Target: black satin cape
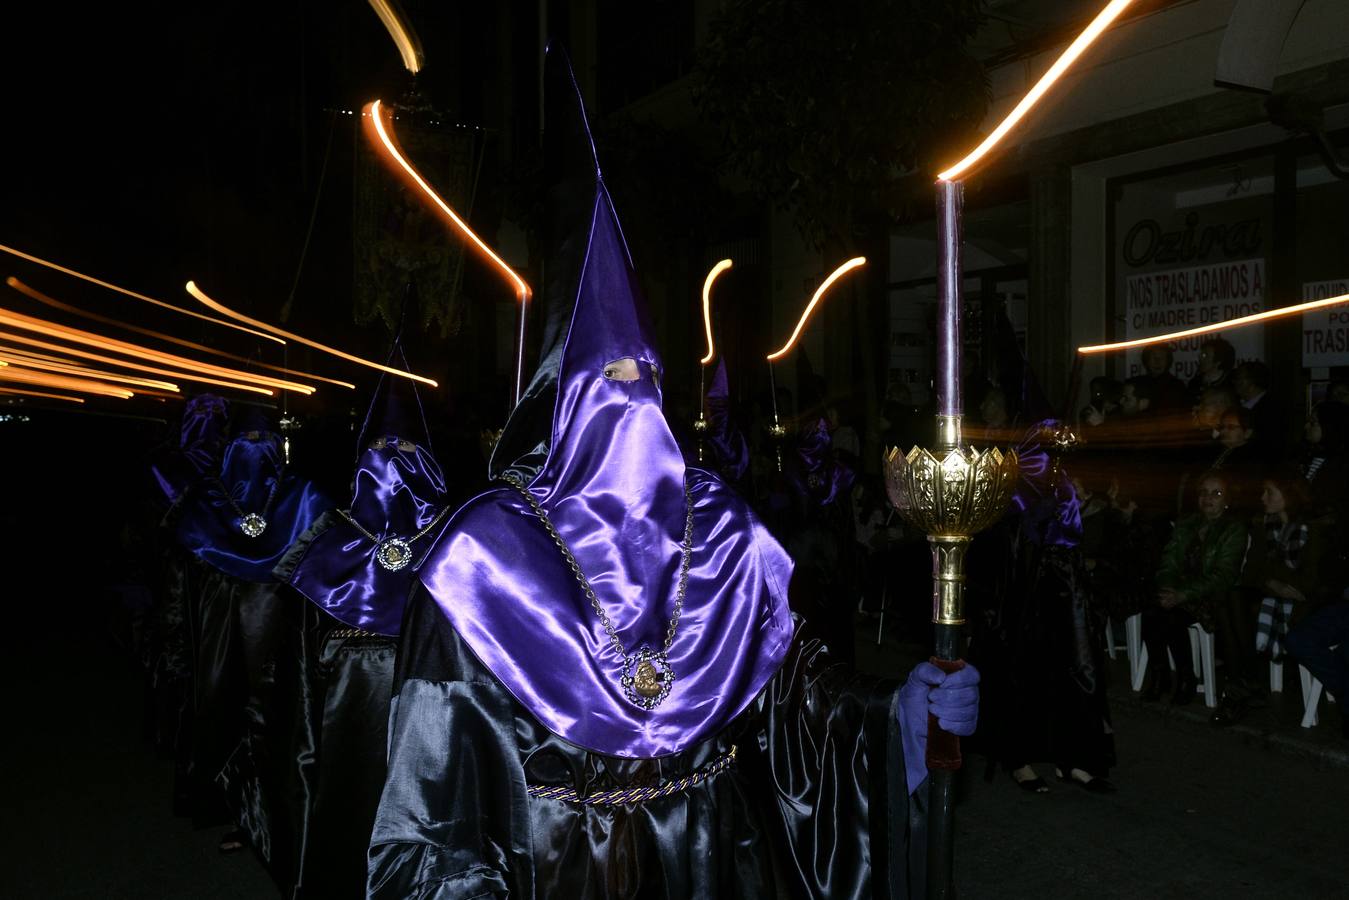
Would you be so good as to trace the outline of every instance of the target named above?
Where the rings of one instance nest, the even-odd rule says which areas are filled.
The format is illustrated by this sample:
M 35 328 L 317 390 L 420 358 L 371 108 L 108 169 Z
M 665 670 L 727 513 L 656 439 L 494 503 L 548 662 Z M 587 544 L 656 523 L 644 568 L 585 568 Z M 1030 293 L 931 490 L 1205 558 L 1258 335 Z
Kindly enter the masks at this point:
M 683 752 L 656 759 L 619 759 L 585 751 L 544 729 L 470 652 L 426 590 L 418 585 L 408 603 L 390 720 L 389 767 L 370 848 L 368 897 L 379 899 L 567 896 L 567 900 L 614 898 L 902 898 L 922 896 L 925 846 L 924 791 L 907 796 L 895 686 L 847 673 L 830 662 L 824 646 L 800 628 L 786 662 L 755 702 L 723 731 Z M 569 786 L 582 795 L 617 787 L 663 783 L 696 771 L 735 745 L 734 765 L 680 794 L 625 806 L 590 806 L 529 796 L 529 785 Z
M 332 900 L 364 897 L 367 848 L 384 779 L 388 722 L 397 640 L 352 628 L 296 594 L 286 612 L 276 659 L 274 693 L 266 717 L 267 751 L 256 780 L 268 811 L 269 869 L 284 897 Z M 283 581 L 307 549 L 303 538 L 276 568 Z

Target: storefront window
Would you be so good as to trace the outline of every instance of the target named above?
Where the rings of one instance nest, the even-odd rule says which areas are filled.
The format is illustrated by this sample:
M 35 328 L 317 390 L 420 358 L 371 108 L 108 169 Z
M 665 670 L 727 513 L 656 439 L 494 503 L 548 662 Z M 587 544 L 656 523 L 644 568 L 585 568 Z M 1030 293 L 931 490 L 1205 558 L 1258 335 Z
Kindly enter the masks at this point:
M 1114 337 L 1126 340 L 1174 332 L 1263 311 L 1269 296 L 1269 257 L 1271 250 L 1275 183 L 1273 154 L 1197 165 L 1180 172 L 1147 176 L 1121 183 L 1113 205 L 1114 259 Z M 1266 358 L 1264 329 L 1257 324 L 1218 333 L 1236 348 L 1238 360 Z M 1196 375 L 1199 346 L 1213 334 L 1173 343 L 1175 374 L 1186 381 Z M 1127 377 L 1141 373 L 1141 351 L 1127 352 L 1120 376 Z
M 1296 272 L 1302 300 L 1316 300 L 1349 293 L 1349 183 L 1336 177 L 1318 154 L 1299 158 L 1297 166 L 1297 213 Z M 1349 304 L 1303 314 L 1301 342 L 1301 365 L 1309 371 L 1313 384 L 1349 375 Z

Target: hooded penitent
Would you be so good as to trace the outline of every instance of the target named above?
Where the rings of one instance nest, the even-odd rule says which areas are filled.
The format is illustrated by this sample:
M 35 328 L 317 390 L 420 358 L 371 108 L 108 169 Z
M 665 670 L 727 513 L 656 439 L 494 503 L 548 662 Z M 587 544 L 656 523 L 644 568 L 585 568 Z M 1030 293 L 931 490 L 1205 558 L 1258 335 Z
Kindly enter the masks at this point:
M 749 449 L 743 434 L 732 421 L 730 392 L 727 372 L 724 359 L 719 357 L 714 368 L 711 382 L 706 391 L 705 400 L 707 420 L 706 445 L 711 458 L 724 478 L 734 482 L 744 477 L 749 467 Z
M 277 574 L 323 610 L 348 626 L 383 635 L 398 635 L 406 599 L 415 580 L 416 569 L 435 541 L 432 531 L 446 512 L 445 480 L 433 453 L 419 394 L 410 380 L 382 375 L 359 438 L 350 510 L 326 512 L 277 568 Z M 396 343 L 388 364 L 398 361 L 408 368 L 400 345 Z
M 151 461 L 151 472 L 156 485 L 170 504 L 176 502 L 187 488 L 204 474 L 213 473 L 220 461 L 222 445 L 228 422 L 228 404 L 223 398 L 210 394 L 199 394 L 187 400 L 183 410 L 178 444 L 176 448 L 165 448 Z
M 552 226 L 566 236 L 562 265 L 550 266 L 548 291 L 570 318 L 550 323 L 541 367 L 512 417 L 492 459 L 492 474 L 515 482 L 480 496 L 455 513 L 419 576 L 472 652 L 546 728 L 583 748 L 618 757 L 656 757 L 691 747 L 725 726 L 754 699 L 780 666 L 794 634 L 786 597 L 792 562 L 734 493 L 712 475 L 686 466 L 661 410 L 661 364 L 638 290 L 633 264 L 597 163 L 577 91 L 572 143 L 552 158 L 583 156 L 585 177 L 558 188 L 551 208 L 571 211 Z M 687 555 L 687 588 L 681 592 L 681 569 Z M 578 576 L 564 553 L 574 556 Z
M 178 538 L 181 545 L 209 565 L 232 577 L 260 583 L 273 581 L 272 568 L 297 537 L 309 527 L 321 511 L 331 505 L 310 482 L 285 473 L 281 439 L 261 412 L 246 407 L 233 424 L 232 437 L 223 452 L 218 476 L 205 476 L 183 497 L 178 510 Z

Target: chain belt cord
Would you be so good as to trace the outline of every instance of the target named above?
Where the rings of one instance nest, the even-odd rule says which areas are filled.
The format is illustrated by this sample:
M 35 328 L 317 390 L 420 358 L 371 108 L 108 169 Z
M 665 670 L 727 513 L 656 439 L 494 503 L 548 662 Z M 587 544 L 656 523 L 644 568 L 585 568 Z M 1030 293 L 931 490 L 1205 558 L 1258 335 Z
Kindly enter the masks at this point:
M 641 786 L 598 791 L 583 797 L 573 787 L 527 784 L 527 793 L 532 797 L 591 806 L 610 806 L 642 803 L 684 792 L 730 768 L 735 761 L 737 749 L 733 744 L 730 750 L 687 776 L 655 786 Z

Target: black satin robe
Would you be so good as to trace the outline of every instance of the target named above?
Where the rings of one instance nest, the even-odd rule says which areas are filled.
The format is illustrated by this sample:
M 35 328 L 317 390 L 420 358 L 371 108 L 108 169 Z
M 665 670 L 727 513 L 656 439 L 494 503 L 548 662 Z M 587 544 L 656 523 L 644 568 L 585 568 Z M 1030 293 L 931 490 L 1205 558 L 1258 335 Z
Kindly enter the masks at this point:
M 288 629 L 277 661 L 275 705 L 268 724 L 269 744 L 275 750 L 263 781 L 273 798 L 273 851 L 270 869 L 284 897 L 335 900 L 364 897 L 367 849 L 385 774 L 388 721 L 397 639 L 351 629 L 297 594 L 291 618 L 296 626 Z
M 196 825 L 240 824 L 250 835 L 265 860 L 270 852 L 268 813 L 257 780 L 258 762 L 266 757 L 264 711 L 271 700 L 276 644 L 286 603 L 299 603 L 289 588 L 277 583 L 256 583 L 234 578 L 193 558 L 185 568 L 185 590 L 192 673 L 190 745 L 185 760 L 186 796 Z
M 192 644 L 188 611 L 188 570 L 194 561 L 191 555 L 170 546 L 165 552 L 155 591 L 155 602 L 150 621 L 148 672 L 151 695 L 151 716 L 154 742 L 161 753 L 174 759 L 173 808 L 176 815 L 191 815 L 187 770 L 191 747 L 192 689 Z
M 728 729 L 683 752 L 659 759 L 620 759 L 587 752 L 545 730 L 472 655 L 431 597 L 418 585 L 408 605 L 391 713 L 389 769 L 370 847 L 369 896 L 381 900 L 397 898 L 564 897 L 568 900 L 611 898 L 900 898 L 922 895 L 925 815 L 918 795 L 908 797 L 899 729 L 896 686 L 846 673 L 831 663 L 821 642 L 799 636 L 783 667 L 760 696 Z M 630 806 L 591 806 L 529 796 L 527 785 L 572 787 L 579 793 L 675 780 L 706 765 L 735 745 L 738 755 L 730 768 L 680 793 Z
M 975 605 L 968 657 L 981 671 L 981 720 L 972 746 L 984 751 L 992 761 L 1011 769 L 1030 763 L 1053 762 L 1064 771 L 1079 767 L 1097 777 L 1107 777 L 1116 759 L 1107 695 L 1108 675 L 1081 548 L 1033 539 L 1016 514 L 976 537 L 970 553 L 971 592 Z

